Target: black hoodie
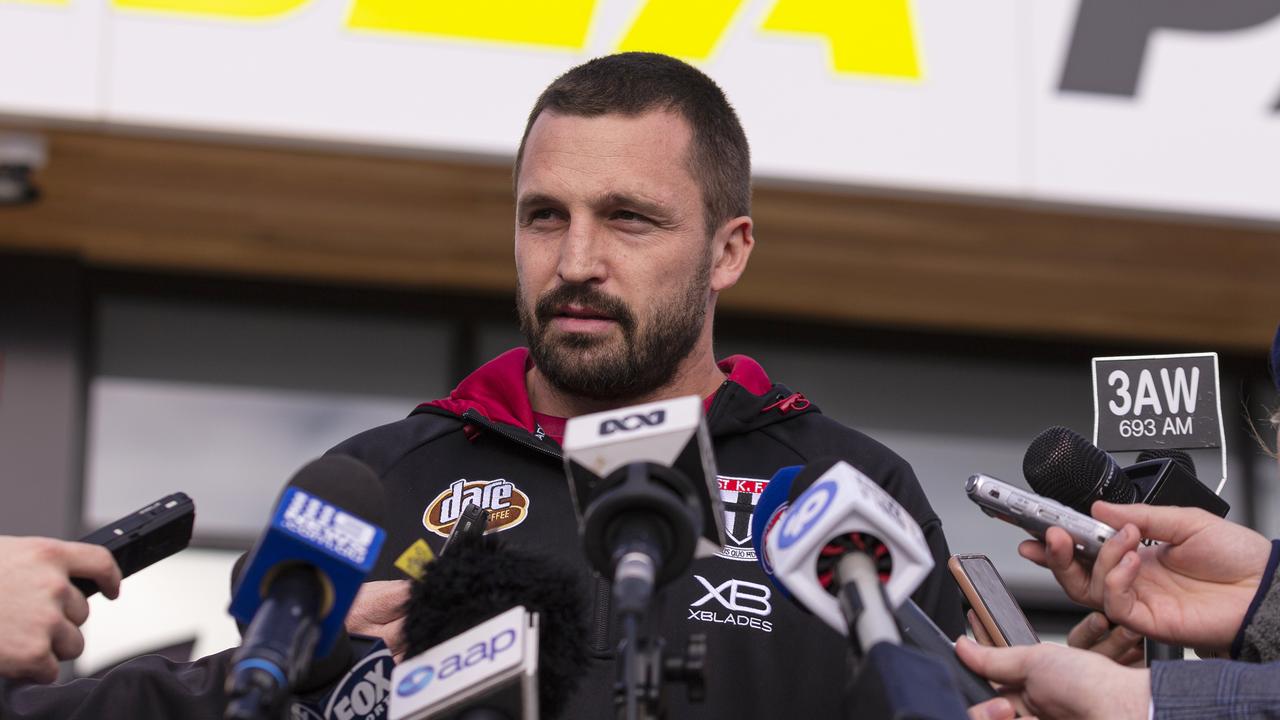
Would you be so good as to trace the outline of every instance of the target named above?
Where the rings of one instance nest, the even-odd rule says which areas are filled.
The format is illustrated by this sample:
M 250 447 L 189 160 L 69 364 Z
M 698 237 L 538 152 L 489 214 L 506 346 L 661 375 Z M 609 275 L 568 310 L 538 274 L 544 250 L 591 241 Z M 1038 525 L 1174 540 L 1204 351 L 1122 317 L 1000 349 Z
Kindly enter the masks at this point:
M 689 704 L 678 686 L 666 692 L 671 717 L 760 718 L 834 718 L 842 715 L 842 692 L 850 675 L 846 640 L 775 592 L 762 572 L 751 549 L 750 512 L 764 485 L 779 468 L 826 456 L 842 457 L 880 484 L 920 523 L 934 555 L 935 568 L 913 598 L 951 638 L 964 631 L 959 592 L 944 570 L 949 554 L 942 528 L 909 465 L 885 446 L 822 415 L 805 397 L 771 381 L 756 361 L 737 355 L 719 363 L 728 378 L 708 401 L 706 417 L 714 448 L 730 543 L 719 556 L 695 560 L 690 570 L 663 590 L 662 630 L 669 648 L 683 648 L 689 633 L 707 634 L 707 698 L 702 704 Z M 507 542 L 546 550 L 586 567 L 558 444 L 535 422 L 524 381 L 529 362 L 527 349 L 512 349 L 478 369 L 444 399 L 424 404 L 403 420 L 361 433 L 330 450 L 364 460 L 383 478 L 387 495 L 387 542 L 372 579 L 405 578 L 395 564 L 402 551 L 422 539 L 437 553 L 467 492 L 489 503 L 494 515 L 489 526 Z M 566 717 L 599 718 L 612 716 L 613 640 L 607 634 L 607 586 L 596 583 L 593 648 L 597 656 Z

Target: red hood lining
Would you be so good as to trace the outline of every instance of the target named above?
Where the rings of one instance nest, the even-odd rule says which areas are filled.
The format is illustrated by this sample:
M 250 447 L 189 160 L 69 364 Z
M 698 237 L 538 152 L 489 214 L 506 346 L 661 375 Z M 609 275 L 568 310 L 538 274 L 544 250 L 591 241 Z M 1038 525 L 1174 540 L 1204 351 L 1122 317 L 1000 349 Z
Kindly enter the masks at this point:
M 423 403 L 420 407 L 427 406 L 439 408 L 460 416 L 470 409 L 474 409 L 492 421 L 520 427 L 531 432 L 535 430 L 534 414 L 530 404 L 526 382 L 526 373 L 529 366 L 529 350 L 521 347 L 509 350 L 483 365 L 468 376 L 445 398 Z M 716 363 L 729 380 L 735 382 L 754 395 L 761 396 L 772 390 L 772 383 L 761 365 L 746 355 L 733 355 Z

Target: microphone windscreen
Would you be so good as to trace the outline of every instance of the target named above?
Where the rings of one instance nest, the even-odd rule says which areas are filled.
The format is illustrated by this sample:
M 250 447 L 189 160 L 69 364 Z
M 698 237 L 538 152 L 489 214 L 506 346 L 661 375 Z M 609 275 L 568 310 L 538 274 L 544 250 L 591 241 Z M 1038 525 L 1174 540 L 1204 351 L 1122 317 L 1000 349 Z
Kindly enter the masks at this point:
M 1194 477 L 1198 477 L 1194 462 L 1187 452 L 1177 449 L 1153 449 L 1141 451 L 1134 462 L 1139 463 L 1160 459 L 1170 459 L 1175 464 L 1181 467 L 1189 474 Z
M 491 535 L 462 542 L 430 564 L 424 576 L 413 584 L 403 631 L 407 657 L 414 656 L 519 604 L 539 614 L 538 657 L 539 704 L 544 716 L 555 717 L 564 709 L 588 664 L 586 582 L 578 572 L 545 555 L 503 545 Z
M 1055 426 L 1040 433 L 1030 444 L 1024 457 L 1023 472 L 1032 489 L 1039 494 L 1055 500 L 1086 514 L 1096 499 L 1114 503 L 1131 503 L 1135 501 L 1136 490 L 1112 457 L 1067 427 Z
M 325 455 L 303 466 L 290 480 L 286 487 L 299 489 L 369 523 L 381 526 L 386 511 L 382 484 L 378 477 L 368 465 L 352 457 L 343 455 Z

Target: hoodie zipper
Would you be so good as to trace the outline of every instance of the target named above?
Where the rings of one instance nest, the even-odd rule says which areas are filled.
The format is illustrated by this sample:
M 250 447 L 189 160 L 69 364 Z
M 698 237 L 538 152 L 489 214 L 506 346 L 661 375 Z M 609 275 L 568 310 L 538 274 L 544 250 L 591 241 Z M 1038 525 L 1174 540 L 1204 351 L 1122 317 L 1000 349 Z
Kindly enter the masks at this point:
M 564 460 L 561 453 L 542 444 L 508 431 L 492 422 L 473 408 L 465 411 L 462 417 L 465 421 L 475 424 L 504 437 L 525 447 L 559 460 Z
M 589 647 L 593 653 L 599 656 L 612 656 L 609 640 L 610 585 L 600 574 L 594 574 L 594 611 L 590 629 Z M 486 418 L 474 409 L 469 409 L 461 416 L 464 420 L 482 427 L 522 446 L 558 460 L 563 460 L 562 454 L 546 446 L 504 429 Z

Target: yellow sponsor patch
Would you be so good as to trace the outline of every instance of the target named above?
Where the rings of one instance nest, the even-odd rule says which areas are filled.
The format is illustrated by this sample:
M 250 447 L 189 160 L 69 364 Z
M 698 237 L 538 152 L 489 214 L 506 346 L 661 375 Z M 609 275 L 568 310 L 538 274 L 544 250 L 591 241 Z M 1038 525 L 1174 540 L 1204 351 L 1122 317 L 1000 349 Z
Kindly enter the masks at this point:
M 427 543 L 423 539 L 418 539 L 403 552 L 394 563 L 397 568 L 415 580 L 421 580 L 425 574 L 427 566 L 435 560 L 435 555 Z

